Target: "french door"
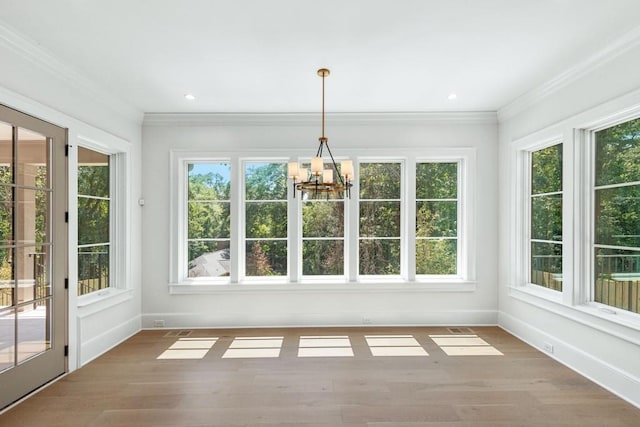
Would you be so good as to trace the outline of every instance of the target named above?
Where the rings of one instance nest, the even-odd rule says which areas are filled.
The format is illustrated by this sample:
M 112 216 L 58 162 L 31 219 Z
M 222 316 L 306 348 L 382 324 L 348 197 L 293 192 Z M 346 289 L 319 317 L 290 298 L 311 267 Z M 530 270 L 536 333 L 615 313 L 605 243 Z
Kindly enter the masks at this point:
M 4 106 L 0 105 L 0 410 L 54 378 L 64 373 L 66 369 L 65 347 L 67 298 L 65 287 L 67 264 L 67 228 L 65 213 L 67 204 L 65 147 L 67 138 L 66 130 Z

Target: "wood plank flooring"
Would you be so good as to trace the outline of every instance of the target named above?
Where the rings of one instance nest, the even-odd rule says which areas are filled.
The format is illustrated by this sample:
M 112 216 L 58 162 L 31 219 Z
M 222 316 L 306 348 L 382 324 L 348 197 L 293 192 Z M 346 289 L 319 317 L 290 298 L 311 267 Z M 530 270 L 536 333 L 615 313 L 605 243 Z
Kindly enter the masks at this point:
M 354 427 L 457 426 L 640 426 L 640 410 L 627 403 L 498 328 L 478 327 L 459 331 L 437 327 L 369 328 L 352 328 L 197 330 L 180 334 L 176 331 L 156 330 L 143 331 L 84 367 L 68 375 L 0 416 L 0 426 L 350 426 Z

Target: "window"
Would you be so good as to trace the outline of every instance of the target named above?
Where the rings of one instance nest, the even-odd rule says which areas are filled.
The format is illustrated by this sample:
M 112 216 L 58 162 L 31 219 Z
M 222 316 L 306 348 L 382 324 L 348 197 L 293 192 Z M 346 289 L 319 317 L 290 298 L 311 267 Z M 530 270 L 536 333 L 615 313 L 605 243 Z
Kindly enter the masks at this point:
M 345 200 L 338 195 L 321 196 L 316 199 L 312 199 L 312 194 L 306 193 L 305 198 L 302 202 L 302 276 L 345 276 Z M 325 164 L 324 169 L 332 168 L 331 164 Z M 308 168 L 309 164 L 303 166 Z
M 555 290 L 562 291 L 562 268 L 563 264 L 562 237 L 563 187 L 562 174 L 562 157 L 563 143 L 530 152 L 530 196 L 529 211 L 530 225 L 530 281 L 534 284 Z
M 640 314 L 640 119 L 636 119 L 595 132 L 595 166 L 593 195 L 594 201 L 594 239 L 593 250 L 594 278 L 593 301 Z
M 459 171 L 459 162 L 425 162 L 416 164 L 416 275 L 458 275 L 459 197 L 458 179 Z
M 209 277 L 229 277 L 231 268 L 230 242 L 231 238 L 230 227 L 230 209 L 231 166 L 229 162 L 188 163 L 187 168 L 188 179 L 187 188 L 187 264 L 188 277 L 192 278 Z
M 288 223 L 287 180 L 286 163 L 245 162 L 245 276 L 251 277 L 278 276 L 286 276 L 288 272 L 288 248 L 287 227 Z
M 467 291 L 474 289 L 473 227 L 465 227 L 473 213 L 473 200 L 466 200 L 465 194 L 474 192 L 474 183 L 463 184 L 463 176 L 472 176 L 475 157 L 473 149 L 444 149 L 417 163 L 411 152 L 387 157 L 379 156 L 359 159 L 351 198 L 338 194 L 298 192 L 294 198 L 286 168 L 290 157 L 287 153 L 269 158 L 255 156 L 251 153 L 217 152 L 214 158 L 210 152 L 176 150 L 171 152 L 172 174 L 171 197 L 179 202 L 170 206 L 171 224 L 171 294 L 208 292 L 207 286 L 244 284 L 261 286 L 265 284 L 284 285 L 299 283 L 313 287 L 323 281 L 335 283 L 356 282 L 365 284 L 382 281 L 393 283 L 420 282 L 423 289 L 446 286 L 453 290 Z
M 77 197 L 78 223 L 78 295 L 84 295 L 102 289 L 110 287 L 111 267 L 112 206 L 111 187 L 111 175 L 110 156 L 84 147 L 78 147 L 78 168 L 77 177 L 78 193 Z
M 402 230 L 401 226 L 402 164 L 398 162 L 361 162 L 359 166 L 359 275 L 401 275 L 401 266 Z

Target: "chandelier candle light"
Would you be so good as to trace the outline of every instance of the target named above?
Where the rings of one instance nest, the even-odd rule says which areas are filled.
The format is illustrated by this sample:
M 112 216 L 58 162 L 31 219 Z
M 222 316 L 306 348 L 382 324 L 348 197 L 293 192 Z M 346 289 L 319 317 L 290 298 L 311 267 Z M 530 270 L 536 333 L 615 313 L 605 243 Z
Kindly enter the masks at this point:
M 293 182 L 293 195 L 295 198 L 296 190 L 300 191 L 304 197 L 306 193 L 317 197 L 325 194 L 328 198 L 331 193 L 350 198 L 352 182 L 354 172 L 352 160 L 342 160 L 340 170 L 338 167 L 332 154 L 328 144 L 328 140 L 325 136 L 325 78 L 331 72 L 327 69 L 323 68 L 318 70 L 317 74 L 322 78 L 322 135 L 319 139 L 319 147 L 315 156 L 311 161 L 311 165 L 310 172 L 307 168 L 303 168 L 296 162 L 288 162 L 288 176 Z M 322 156 L 325 148 L 331 159 L 331 164 L 328 169 L 324 169 L 324 162 Z

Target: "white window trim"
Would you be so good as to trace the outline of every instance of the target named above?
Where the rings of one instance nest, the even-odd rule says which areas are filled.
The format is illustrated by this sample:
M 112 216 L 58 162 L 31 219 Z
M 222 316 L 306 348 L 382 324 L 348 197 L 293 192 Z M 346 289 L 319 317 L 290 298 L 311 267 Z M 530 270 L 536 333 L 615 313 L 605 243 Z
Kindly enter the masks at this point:
M 172 149 L 169 156 L 170 178 L 170 200 L 176 201 L 169 206 L 170 239 L 169 266 L 170 280 L 168 284 L 170 294 L 206 294 L 222 292 L 314 292 L 321 290 L 367 291 L 450 292 L 472 292 L 476 290 L 475 273 L 476 246 L 475 199 L 476 149 L 467 147 L 455 148 L 429 148 L 419 151 L 418 158 L 414 149 L 374 150 L 373 156 L 359 157 L 357 152 L 349 150 L 337 151 L 334 155 L 337 161 L 342 158 L 352 158 L 356 164 L 360 161 L 404 161 L 404 176 L 403 195 L 405 208 L 403 214 L 406 218 L 403 230 L 406 248 L 405 253 L 405 271 L 411 272 L 415 265 L 415 234 L 410 232 L 415 226 L 415 171 L 416 159 L 429 162 L 446 161 L 460 162 L 459 191 L 459 226 L 460 274 L 456 276 L 427 276 L 417 278 L 411 274 L 390 277 L 380 276 L 357 276 L 357 256 L 348 256 L 358 244 L 358 232 L 351 233 L 347 230 L 358 230 L 358 212 L 356 205 L 358 186 L 357 175 L 353 180 L 352 199 L 345 199 L 345 276 L 302 276 L 301 244 L 302 240 L 301 202 L 298 197 L 292 200 L 292 184 L 288 181 L 288 216 L 294 219 L 288 222 L 289 275 L 275 278 L 244 278 L 244 250 L 241 243 L 244 235 L 244 162 L 257 161 L 303 161 L 308 158 L 290 150 L 273 149 L 265 156 L 255 150 L 225 151 Z M 185 268 L 181 263 L 184 256 L 182 241 L 186 241 L 184 228 L 186 191 L 185 169 L 188 162 L 204 162 L 208 161 L 228 161 L 232 164 L 231 207 L 231 258 L 241 261 L 232 263 L 230 279 L 225 282 L 207 279 L 195 280 L 187 278 Z
M 509 163 L 511 168 L 510 174 L 513 184 L 509 192 L 510 245 L 509 250 L 509 279 L 510 295 L 514 298 L 634 343 L 640 344 L 640 314 L 593 302 L 593 263 L 592 258 L 593 226 L 593 176 L 594 144 L 592 140 L 593 132 L 640 117 L 640 91 L 636 91 L 513 141 L 510 145 Z M 536 285 L 529 284 L 526 275 L 528 260 L 526 256 L 526 216 L 527 180 L 526 159 L 527 151 L 563 141 L 563 258 L 563 291 L 559 293 Z
M 247 164 L 256 163 L 281 163 L 286 167 L 289 160 L 287 157 L 240 157 L 240 173 L 241 177 L 240 184 L 240 193 L 241 207 L 238 212 L 240 227 L 240 241 L 239 250 L 240 258 L 238 259 L 239 275 L 240 281 L 248 284 L 273 283 L 277 284 L 290 281 L 291 273 L 291 241 L 289 229 L 290 220 L 287 224 L 287 274 L 283 276 L 247 276 L 246 271 L 246 172 L 245 174 Z M 275 200 L 272 202 L 286 202 L 288 219 L 290 214 L 290 189 L 289 180 L 287 180 L 287 198 L 284 200 Z M 255 202 L 262 202 L 260 200 Z
M 109 287 L 101 290 L 84 295 L 77 295 L 78 276 L 70 278 L 70 287 L 76 296 L 76 306 L 84 310 L 78 313 L 79 316 L 87 315 L 88 310 L 92 313 L 108 308 L 132 297 L 131 272 L 131 235 L 130 231 L 131 215 L 130 199 L 131 195 L 131 179 L 130 144 L 126 141 L 111 135 L 101 135 L 99 139 L 77 134 L 70 142 L 69 157 L 69 209 L 71 216 L 69 227 L 69 247 L 75 268 L 70 271 L 77 271 L 77 254 L 78 250 L 77 235 L 78 230 L 77 215 L 77 208 L 78 190 L 77 186 L 78 164 L 78 145 L 109 156 L 110 162 L 110 257 Z

